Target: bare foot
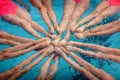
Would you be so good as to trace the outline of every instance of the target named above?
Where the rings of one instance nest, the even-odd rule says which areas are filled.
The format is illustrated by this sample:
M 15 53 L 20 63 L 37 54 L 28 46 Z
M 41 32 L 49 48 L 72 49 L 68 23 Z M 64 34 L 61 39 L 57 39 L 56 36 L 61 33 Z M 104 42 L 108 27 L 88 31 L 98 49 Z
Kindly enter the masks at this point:
M 60 29 L 60 33 L 61 33 L 66 29 L 63 27 L 58 28 Z
M 77 29 L 74 27 L 73 27 L 69 30 L 72 32 L 73 32 Z
M 54 27 L 58 34 L 62 33 L 61 32 L 60 28 L 58 27 L 60 26 L 54 26 Z
M 82 33 L 85 29 L 83 26 L 77 29 L 76 30 L 77 33 Z
M 57 46 L 60 39 L 60 38 L 57 37 L 55 40 L 53 40 L 52 44 L 55 46 Z
M 58 46 L 62 46 L 66 44 L 68 42 L 64 39 L 58 43 Z
M 79 38 L 85 38 L 85 37 L 83 33 L 75 33 L 76 37 Z
M 54 34 L 54 28 L 52 26 L 49 31 L 50 34 Z

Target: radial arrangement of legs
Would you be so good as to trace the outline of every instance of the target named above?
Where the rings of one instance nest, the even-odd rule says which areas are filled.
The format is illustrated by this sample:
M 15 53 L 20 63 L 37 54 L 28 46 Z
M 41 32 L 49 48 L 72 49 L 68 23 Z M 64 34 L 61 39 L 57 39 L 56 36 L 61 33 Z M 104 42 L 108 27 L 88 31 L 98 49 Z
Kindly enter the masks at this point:
M 106 24 L 97 26 L 96 27 L 91 29 L 86 29 L 89 27 L 97 24 L 101 22 L 103 19 L 116 13 L 120 10 L 120 6 L 109 6 L 109 0 L 104 0 L 99 4 L 98 5 L 94 11 L 87 16 L 81 19 L 81 16 L 89 9 L 90 5 L 90 0 L 80 0 L 80 2 L 76 3 L 75 0 L 65 0 L 64 7 L 64 11 L 62 19 L 59 25 L 58 24 L 56 17 L 57 17 L 54 12 L 52 4 L 52 0 L 30 0 L 31 4 L 38 9 L 43 19 L 46 23 L 49 29 L 48 33 L 43 27 L 31 20 L 31 18 L 26 18 L 29 23 L 30 24 L 23 24 L 21 25 L 21 20 L 19 26 L 23 26 L 22 28 L 23 28 L 32 35 L 38 38 L 37 40 L 31 39 L 15 36 L 4 31 L 0 30 L 0 44 L 10 45 L 12 47 L 1 50 L 0 51 L 0 61 L 2 61 L 11 58 L 20 56 L 28 53 L 29 52 L 34 50 L 38 52 L 35 53 L 12 68 L 4 72 L 0 73 L 0 80 L 15 80 L 19 78 L 24 74 L 26 73 L 39 63 L 45 58 L 47 57 L 47 60 L 43 63 L 41 67 L 38 71 L 39 71 L 38 77 L 36 77 L 36 80 L 53 80 L 57 71 L 60 66 L 58 66 L 58 64 L 60 60 L 60 58 L 62 58 L 67 62 L 77 71 L 87 78 L 89 80 L 115 80 L 115 78 L 103 70 L 95 67 L 80 56 L 75 53 L 78 53 L 91 58 L 97 58 L 105 60 L 110 60 L 115 62 L 120 63 L 120 49 L 112 48 L 94 44 L 78 42 L 76 41 L 71 41 L 69 38 L 71 37 L 72 33 L 75 33 L 75 36 L 80 39 L 83 38 L 92 37 L 90 36 L 110 35 L 120 31 L 120 20 L 116 20 Z M 44 33 L 46 36 L 44 37 L 40 36 L 36 31 Z M 66 34 L 63 39 L 61 39 L 62 33 L 66 30 Z M 89 50 L 85 50 L 79 47 L 85 47 L 91 49 Z M 57 34 L 55 35 L 53 30 L 57 30 Z M 53 26 L 51 23 L 52 20 Z M 14 23 L 14 18 L 13 21 Z M 19 18 L 18 21 L 19 23 Z

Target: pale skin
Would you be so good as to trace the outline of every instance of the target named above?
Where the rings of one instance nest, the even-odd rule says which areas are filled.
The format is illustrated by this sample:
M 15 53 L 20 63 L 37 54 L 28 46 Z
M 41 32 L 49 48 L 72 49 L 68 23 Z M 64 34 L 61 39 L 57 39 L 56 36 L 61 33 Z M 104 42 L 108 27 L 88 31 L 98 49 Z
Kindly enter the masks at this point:
M 89 8 L 89 0 L 81 0 L 80 2 L 76 4 L 72 14 L 68 25 L 67 26 L 67 31 L 66 35 L 63 40 L 59 42 L 58 46 L 64 45 L 68 40 L 71 35 L 70 29 L 71 29 L 73 25 L 75 25 L 84 12 Z
M 74 0 L 65 0 L 64 13 L 62 20 L 59 26 L 60 26 L 61 32 L 61 33 L 65 31 L 69 22 L 73 12 L 76 4 Z
M 0 38 L 1 38 L 14 41 L 16 42 L 23 43 L 30 42 L 34 41 L 34 40 L 21 37 L 15 36 L 4 31 L 0 30 Z
M 54 33 L 54 29 L 50 21 L 50 19 L 48 15 L 48 10 L 46 6 L 47 5 L 48 6 L 49 4 L 49 7 L 53 7 L 50 5 L 52 3 L 46 3 L 48 4 L 44 5 L 42 0 L 30 0 L 30 1 L 34 7 L 36 7 L 39 11 L 42 16 L 42 17 L 48 26 L 49 28 L 49 33 L 52 34 Z M 55 18 L 55 15 L 53 14 L 50 15 L 54 15 Z M 52 12 L 53 11 L 49 12 L 52 13 Z M 50 1 L 49 0 L 49 2 L 50 2 Z M 53 18 L 52 19 L 53 21 Z M 55 25 L 55 27 L 56 27 L 56 26 Z
M 45 62 L 41 68 L 41 72 L 37 79 L 38 80 L 45 80 L 46 77 L 49 71 L 50 63 L 54 57 L 55 56 L 53 52 L 49 59 Z
M 9 79 L 8 78 L 12 75 L 16 73 L 14 72 L 17 72 L 23 68 L 21 67 L 23 67 L 30 63 L 31 61 L 32 63 L 32 60 L 38 56 L 43 53 L 46 48 L 45 48 L 40 51 L 38 51 L 38 52 L 27 59 L 23 61 L 19 64 L 17 65 L 13 68 L 3 73 L 0 73 L 0 78 L 3 80 Z
M 60 34 L 57 35 L 57 38 L 51 43 L 55 46 L 57 46 L 61 38 L 62 33 L 66 30 L 67 26 L 70 21 L 70 17 L 71 17 L 76 4 L 74 0 L 65 0 L 64 13 L 63 18 L 62 16 L 62 20 L 59 26 L 60 26 Z
M 50 41 L 45 41 L 41 43 L 39 43 L 31 47 L 25 48 L 25 49 L 14 52 L 11 52 L 11 51 L 7 53 L 7 51 L 5 54 L 1 54 L 0 56 L 0 60 L 4 60 L 9 58 L 14 57 L 25 54 L 25 53 L 33 50 L 39 48 L 43 48 L 49 45 Z M 22 45 L 22 44 L 21 43 L 21 45 Z M 18 44 L 18 46 L 19 46 L 19 45 Z M 26 44 L 26 46 L 27 46 L 27 45 Z M 12 50 L 13 50 L 13 49 L 12 48 Z
M 7 14 L 2 16 L 3 20 L 7 21 L 7 22 L 21 26 L 23 29 L 24 27 L 24 31 L 25 30 L 34 36 L 38 38 L 42 38 L 37 32 L 36 30 L 42 31 L 42 29 L 44 33 L 45 31 L 43 28 L 33 21 L 32 20 L 28 12 L 19 7 L 18 7 L 17 11 L 15 15 L 11 14 Z
M 66 53 L 62 51 L 63 50 L 57 47 L 55 47 L 55 52 L 61 56 L 70 64 L 79 72 L 82 74 L 84 74 L 84 76 L 85 76 L 90 80 L 100 80 L 98 78 L 88 71 L 88 70 L 81 66 L 70 58 L 68 57 L 67 57 Z
M 51 67 L 49 74 L 46 76 L 45 80 L 53 80 L 54 76 L 58 69 L 59 56 L 57 54 L 55 57 L 55 62 Z M 56 54 L 56 53 L 55 52 L 55 54 Z
M 19 42 L 14 42 L 16 41 L 6 39 L 0 38 L 0 44 L 6 44 L 12 46 L 14 46 L 20 44 Z
M 13 47 L 8 48 L 0 51 L 0 55 L 3 54 L 4 55 L 6 53 L 15 52 L 29 47 L 37 44 L 45 41 L 49 41 L 49 39 L 48 38 L 44 38 L 33 42 L 29 42 L 22 44 L 17 45 Z
M 30 64 L 30 65 L 26 67 L 26 69 L 20 71 L 19 70 L 17 74 L 15 74 L 9 78 L 9 80 L 13 80 L 16 79 L 24 73 L 25 73 L 30 70 L 33 68 L 31 67 L 33 67 L 41 61 L 44 57 L 49 56 L 47 55 L 54 51 L 53 45 L 52 47 L 51 45 L 47 47 L 46 51 L 44 51 L 42 55 L 35 61 Z
M 99 26 L 95 26 L 97 27 L 89 30 L 87 30 L 81 33 L 77 33 L 75 34 L 77 38 L 84 38 L 92 36 L 106 35 L 109 35 L 120 31 L 120 20 L 116 20 L 116 21 L 111 22 L 107 24 Z
M 76 29 L 76 32 L 82 32 L 87 28 L 93 25 L 95 25 L 99 23 L 105 18 L 114 14 L 118 12 L 120 8 L 119 6 L 109 6 L 109 0 L 103 0 L 97 7 L 94 11 L 94 12 L 87 16 L 81 20 L 75 25 L 74 25 L 71 30 L 73 33 Z M 80 25 L 83 25 L 84 24 L 86 25 L 82 26 Z M 80 28 L 77 27 L 81 26 Z M 84 23 L 88 23 L 86 24 Z
M 47 9 L 48 13 L 49 16 L 54 25 L 54 29 L 59 33 L 60 33 L 60 31 L 56 17 L 56 16 L 53 10 L 52 5 L 52 0 L 42 0 Z
M 84 67 L 89 71 L 96 76 L 101 80 L 114 80 L 114 78 L 102 70 L 97 68 L 96 68 L 86 61 L 74 53 L 67 50 L 63 47 L 62 46 L 62 50 L 66 53 L 73 57 L 75 61 L 77 61 L 78 64 Z M 101 76 L 101 74 L 102 74 L 102 75 Z
M 1 79 L 6 80 L 7 79 L 7 80 L 14 80 L 20 77 L 23 74 L 32 69 L 32 67 L 34 67 L 36 64 L 38 64 L 41 60 L 49 54 L 52 53 L 54 51 L 54 49 L 52 45 L 50 45 L 27 59 L 15 67 L 13 69 L 9 70 L 1 74 L 0 74 L 0 77 Z M 42 55 L 36 60 L 34 62 L 31 62 L 33 59 L 42 53 Z M 26 68 L 25 69 L 22 69 L 22 67 L 26 66 Z M 10 76 L 13 75 L 13 76 Z M 30 62 L 31 62 L 31 63 Z M 29 63 L 30 63 L 30 64 Z M 27 66 L 26 65 L 27 65 Z
M 103 52 L 97 51 L 96 52 L 90 51 L 86 51 L 82 49 L 70 46 L 65 47 L 70 51 L 79 52 L 81 54 L 91 57 L 99 58 L 102 59 L 114 61 L 120 63 L 120 57 L 115 55 L 109 54 L 104 54 Z
M 87 22 L 88 22 L 99 15 L 99 14 L 109 6 L 109 1 L 107 0 L 103 0 L 96 8 L 93 12 L 81 20 L 75 25 L 71 28 L 71 32 L 73 32 L 81 25 Z
M 83 43 L 71 41 L 66 44 L 73 45 L 74 45 L 78 47 L 82 46 L 90 48 L 94 50 L 100 51 L 107 54 L 112 54 L 113 55 L 120 56 L 120 49 L 111 48 L 98 45 L 86 43 Z
M 110 16 L 118 12 L 119 12 L 120 8 L 119 6 L 111 6 L 107 8 L 102 12 L 95 18 L 85 25 L 82 26 L 75 31 L 77 32 L 81 32 L 85 31 L 88 27 L 95 25 L 99 23 L 105 18 Z
M 71 28 L 71 32 L 74 32 L 76 29 L 77 28 L 81 25 L 87 22 L 88 22 L 99 15 L 101 12 L 107 8 L 109 4 L 108 5 L 108 0 L 103 0 L 96 8 L 93 12 L 81 20 L 75 25 Z M 103 7 L 103 5 L 104 5 L 104 6 Z

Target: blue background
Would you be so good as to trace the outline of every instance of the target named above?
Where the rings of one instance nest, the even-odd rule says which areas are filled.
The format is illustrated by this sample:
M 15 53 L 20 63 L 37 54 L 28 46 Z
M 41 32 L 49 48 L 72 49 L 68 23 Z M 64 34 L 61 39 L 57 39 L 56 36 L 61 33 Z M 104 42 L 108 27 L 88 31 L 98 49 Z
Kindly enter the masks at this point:
M 120 31 L 109 36 L 103 36 L 91 37 L 83 39 L 77 39 L 73 34 L 70 39 L 71 40 L 78 41 L 82 42 L 87 43 L 97 44 L 107 46 L 107 47 L 120 48 Z M 80 55 L 82 57 L 89 62 L 95 66 L 99 68 L 104 70 L 115 78 L 116 80 L 120 80 L 120 64 L 107 60 L 105 60 L 94 58 L 90 58 L 86 56 Z M 60 58 L 58 71 L 57 72 L 55 76 L 54 80 L 86 80 L 83 76 L 73 69 L 71 65 L 70 65 L 62 58 Z M 0 18 L 0 30 L 2 30 L 14 35 L 29 38 L 36 39 L 36 38 L 32 36 L 28 33 L 24 31 L 21 27 L 14 25 L 8 23 L 4 21 Z M 37 51 L 31 51 L 21 56 L 9 59 L 2 61 L 0 61 L 0 73 L 4 72 L 12 68 L 35 53 Z M 18 79 L 19 80 L 35 80 L 38 75 L 39 75 L 42 64 L 49 58 L 47 57 L 44 59 L 38 64 L 25 74 Z M 47 26 L 43 20 L 42 20 L 41 16 L 36 8 L 35 8 L 30 4 L 29 0 L 21 0 L 23 1 L 30 6 L 31 10 L 30 12 L 32 19 L 41 25 L 47 30 L 48 30 Z M 58 22 L 60 23 L 61 20 L 63 15 L 64 4 L 64 0 L 53 0 L 52 5 L 53 3 L 53 8 L 57 17 Z M 93 11 L 97 5 L 102 1 L 100 0 L 90 0 L 90 5 L 91 3 L 89 10 L 84 13 L 82 17 L 82 18 L 84 17 Z M 119 14 L 115 14 L 115 15 L 109 17 L 105 19 L 99 24 L 97 25 L 105 24 L 114 20 L 115 20 L 119 19 L 120 15 Z M 9 47 L 11 46 L 5 45 L 1 45 L 0 43 L 0 50 L 2 50 Z M 86 48 L 82 48 L 85 49 L 86 51 Z M 64 32 L 63 36 L 65 34 Z M 96 26 L 91 26 L 94 27 Z

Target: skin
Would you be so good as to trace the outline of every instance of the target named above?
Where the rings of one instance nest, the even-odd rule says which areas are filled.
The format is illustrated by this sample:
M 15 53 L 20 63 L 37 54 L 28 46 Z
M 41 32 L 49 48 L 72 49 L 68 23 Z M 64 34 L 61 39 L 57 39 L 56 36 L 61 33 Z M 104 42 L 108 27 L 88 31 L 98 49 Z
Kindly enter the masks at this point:
M 74 10 L 76 4 L 74 0 L 65 0 L 64 13 L 62 20 L 60 24 L 61 33 L 65 31 L 69 22 Z
M 6 16 L 3 16 L 3 19 L 7 21 L 10 21 L 10 23 L 16 24 L 20 26 L 25 26 L 25 27 L 23 27 L 26 30 L 27 29 L 30 33 L 35 35 L 35 32 L 39 31 L 38 32 L 41 32 L 44 33 L 47 36 L 51 38 L 53 38 L 53 36 L 50 35 L 43 27 L 39 25 L 39 24 L 33 21 L 31 18 L 30 14 L 25 10 L 19 7 L 17 11 L 16 16 L 14 16 L 14 19 L 16 17 L 17 20 L 14 20 L 11 16 L 13 16 L 13 15 L 10 15 L 10 19 L 9 16 L 6 17 Z M 28 29 L 28 26 L 31 26 L 31 28 L 30 29 Z M 34 33 L 33 33 L 33 30 L 34 30 Z M 25 20 L 23 21 L 23 19 Z M 17 21 L 17 20 L 19 20 Z M 27 27 L 26 26 L 27 25 Z M 12 18 L 12 19 L 11 19 Z M 31 32 L 30 31 L 31 31 Z
M 95 28 L 88 30 L 85 31 L 81 33 L 77 33 L 75 34 L 77 38 L 84 38 L 92 36 L 106 35 L 109 35 L 120 31 L 120 25 L 119 27 L 120 23 L 120 20 L 115 20 L 117 21 L 114 21 L 110 23 L 104 25 L 98 26 Z
M 34 7 L 36 7 L 39 11 L 42 16 L 42 17 L 48 26 L 49 28 L 49 33 L 52 34 L 54 33 L 54 29 L 50 22 L 49 16 L 48 16 L 47 12 L 48 12 L 46 7 L 43 3 L 42 0 L 30 0 L 30 1 Z
M 45 41 L 46 41 L 50 40 L 46 38 L 42 39 L 32 42 L 29 42 L 22 44 L 17 45 L 13 47 L 5 49 L 0 51 L 0 55 L 3 54 L 4 55 L 6 53 L 14 52 L 25 49 L 26 48 L 30 47 L 39 43 L 41 43 Z
M 82 49 L 70 46 L 68 47 L 69 46 L 65 47 L 70 51 L 73 51 L 78 52 L 82 54 L 90 57 L 94 57 L 102 59 L 114 61 L 120 63 L 120 59 L 119 56 L 114 55 L 110 54 L 105 54 L 102 52 L 96 51 L 98 52 L 86 51 L 85 51 Z
M 41 72 L 37 79 L 38 80 L 45 80 L 46 77 L 49 71 L 50 63 L 54 57 L 54 54 L 52 54 L 49 59 L 45 62 L 41 68 Z
M 48 46 L 45 52 L 43 52 L 43 54 L 35 61 L 28 66 L 27 65 L 26 69 L 20 71 L 19 70 L 17 74 L 15 74 L 8 79 L 9 80 L 14 80 L 21 76 L 22 74 L 27 72 L 28 71 L 32 69 L 32 67 L 33 67 L 41 61 L 44 57 L 48 56 L 48 54 L 49 54 L 54 50 L 52 46 L 50 46 L 52 45 Z
M 16 41 L 6 39 L 0 38 L 0 44 L 5 44 L 13 46 L 20 44 L 19 42 L 14 42 Z
M 22 67 L 23 67 L 31 62 L 32 62 L 32 60 L 44 52 L 47 48 L 45 48 L 39 51 L 35 54 L 23 61 L 19 64 L 17 65 L 13 68 L 7 71 L 0 74 L 0 78 L 3 80 L 7 80 L 11 75 L 13 75 L 18 71 L 22 69 Z
M 26 22 L 25 18 L 22 18 L 17 14 L 23 12 L 23 11 L 25 12 L 20 15 L 24 15 L 23 16 L 28 18 L 28 14 L 25 13 L 28 11 L 25 11 L 20 8 L 19 9 L 18 7 L 17 12 L 15 15 L 11 14 L 7 14 L 2 16 L 3 20 L 7 21 L 7 22 L 21 26 L 23 29 L 24 27 L 24 31 L 25 30 L 34 36 L 38 38 L 42 38 L 33 28 L 31 24 L 27 21 Z
M 77 63 L 85 68 L 89 71 L 96 76 L 101 80 L 114 80 L 114 78 L 102 70 L 97 68 L 96 68 L 86 61 L 74 53 L 71 52 L 66 50 L 65 48 L 61 49 L 66 53 L 70 55 L 71 57 L 72 55 L 72 59 L 73 57 L 76 62 L 77 60 Z M 102 74 L 102 75 L 101 76 L 101 74 Z
M 71 17 L 76 4 L 74 0 L 65 0 L 64 13 L 63 17 L 62 18 L 62 22 L 61 20 L 59 27 L 60 25 L 60 34 L 58 34 L 56 38 L 52 43 L 54 46 L 58 46 L 60 44 L 58 44 L 61 39 L 61 37 L 62 33 L 66 30 L 67 26 L 70 21 L 70 17 Z
M 95 18 L 102 12 L 109 6 L 109 0 L 103 0 L 96 8 L 93 12 L 81 20 L 75 25 L 71 28 L 71 32 L 73 32 L 81 25 L 87 22 L 88 22 L 94 18 Z
M 20 76 L 33 68 L 32 67 L 34 67 L 36 64 L 38 64 L 44 57 L 46 57 L 48 54 L 52 53 L 54 50 L 53 46 L 52 45 L 49 45 L 49 46 L 35 54 L 30 57 L 15 67 L 16 67 L 10 70 L 8 70 L 7 72 L 4 72 L 4 73 L 0 74 L 0 77 L 1 79 L 6 79 L 6 80 L 14 80 L 20 77 Z M 42 53 L 42 55 L 36 60 L 34 62 L 31 62 L 33 59 Z M 22 69 L 23 66 L 27 65 L 25 69 Z M 12 74 L 13 76 L 11 76 Z M 31 62 L 31 63 L 30 62 Z M 30 64 L 29 63 L 30 63 Z M 28 64 L 28 65 L 27 64 Z
M 59 56 L 56 56 L 55 58 L 55 62 L 51 67 L 49 74 L 47 75 L 45 80 L 53 80 L 54 76 L 58 69 L 58 66 Z M 56 53 L 55 52 L 55 54 L 56 54 Z
M 15 36 L 6 32 L 5 32 L 1 30 L 0 31 L 0 38 L 2 38 L 15 41 L 16 42 L 24 43 L 34 41 L 34 40 L 21 37 Z
M 60 31 L 56 17 L 56 16 L 53 10 L 52 5 L 52 0 L 42 0 L 47 9 L 48 13 L 48 14 L 54 25 L 55 30 L 59 33 L 60 33 Z
M 69 42 L 68 43 L 68 44 L 77 46 L 78 47 L 82 46 L 90 48 L 94 50 L 100 51 L 107 54 L 112 54 L 113 55 L 120 56 L 120 49 L 110 48 L 98 45 L 86 43 L 83 43 L 71 41 Z
M 68 25 L 67 30 L 66 36 L 65 36 L 63 40 L 59 42 L 58 46 L 64 45 L 68 40 L 71 35 L 71 33 L 70 29 L 71 29 L 73 25 L 75 25 L 84 12 L 89 8 L 89 0 L 81 0 L 80 2 L 75 5 L 73 12 Z
M 50 41 L 46 41 L 35 45 L 31 47 L 29 47 L 26 49 L 25 49 L 15 52 L 10 53 L 12 52 L 8 53 L 10 52 L 0 55 L 0 60 L 4 60 L 9 58 L 14 57 L 25 54 L 25 53 L 38 48 L 43 48 L 49 45 Z
M 120 6 L 110 6 L 107 8 L 102 12 L 95 18 L 92 20 L 87 24 L 83 26 L 82 26 L 75 31 L 77 32 L 81 32 L 85 31 L 88 27 L 95 25 L 99 23 L 105 18 L 110 16 L 118 12 L 119 12 L 120 8 Z
M 72 60 L 68 57 L 67 56 L 61 49 L 56 47 L 55 50 L 55 52 L 62 56 L 67 62 L 73 66 L 76 70 L 82 74 L 84 74 L 84 76 L 85 76 L 90 80 L 100 80 L 91 73 L 83 67 L 82 67 L 74 61 Z

